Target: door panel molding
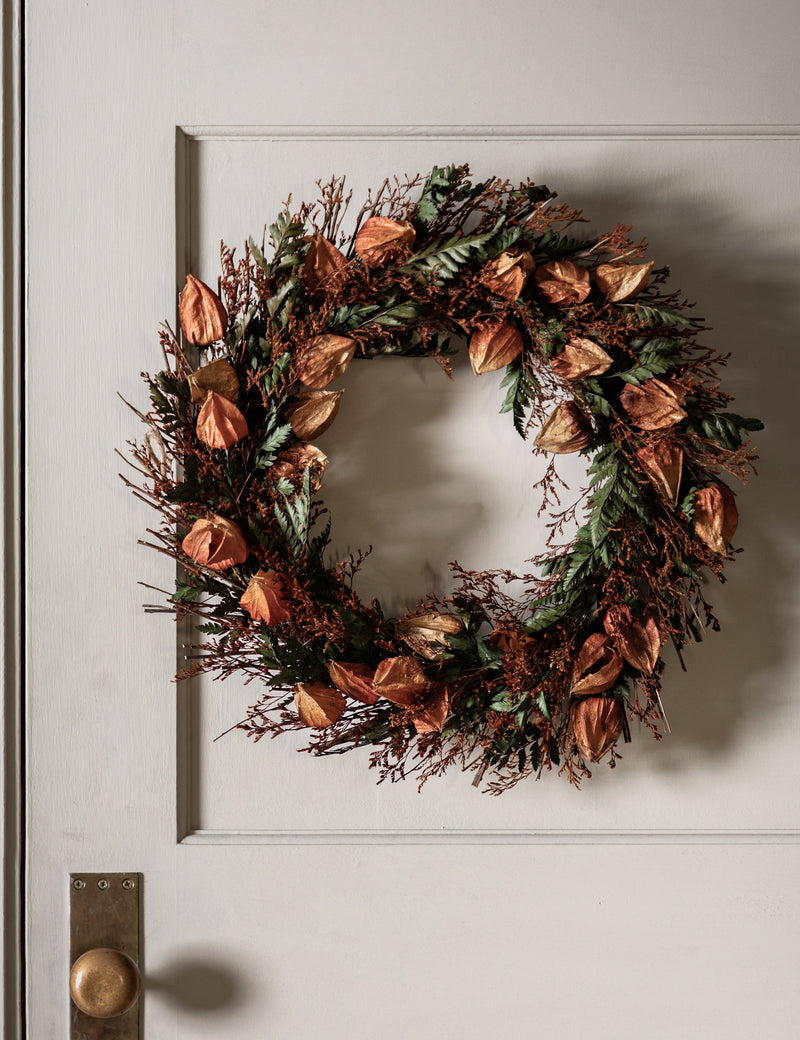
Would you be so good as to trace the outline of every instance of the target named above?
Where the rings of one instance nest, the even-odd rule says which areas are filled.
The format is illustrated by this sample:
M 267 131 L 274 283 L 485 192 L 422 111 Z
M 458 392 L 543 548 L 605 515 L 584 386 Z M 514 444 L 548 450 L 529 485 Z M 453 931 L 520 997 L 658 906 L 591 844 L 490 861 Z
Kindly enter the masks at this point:
M 176 195 L 176 283 L 180 285 L 197 250 L 195 227 L 199 220 L 200 204 L 192 150 L 205 142 L 232 143 L 251 142 L 423 142 L 572 142 L 652 142 L 683 141 L 784 142 L 792 145 L 800 140 L 800 124 L 743 125 L 735 124 L 648 125 L 488 126 L 234 126 L 188 125 L 176 127 Z M 200 766 L 198 744 L 198 695 L 194 680 L 179 684 L 177 702 L 177 836 L 179 843 L 190 845 L 351 844 L 708 844 L 795 844 L 800 842 L 800 829 L 674 828 L 544 829 L 439 829 L 422 827 L 418 829 L 308 828 L 220 828 L 203 826 L 199 805 Z M 187 642 L 187 630 L 177 632 L 176 657 L 180 659 L 182 643 Z
M 0 1028 L 9 1040 L 23 1036 L 25 957 L 23 911 L 25 838 L 24 825 L 25 798 L 24 743 L 24 707 L 22 677 L 22 516 L 21 377 L 23 352 L 24 250 L 23 233 L 24 179 L 24 49 L 23 12 L 20 0 L 11 0 L 2 7 L 2 138 L 3 144 L 2 265 L 3 297 L 2 322 L 2 422 L 0 428 L 2 447 L 2 476 L 3 532 L 0 544 L 3 610 L 0 619 L 0 651 L 3 661 L 2 752 L 0 779 L 5 821 L 0 833 L 3 936 L 0 952 L 0 973 L 4 979 L 0 994 Z
M 180 843 L 188 845 L 360 845 L 364 844 L 385 845 L 646 845 L 794 845 L 800 843 L 800 831 L 785 830 L 759 831 L 751 830 L 709 831 L 674 830 L 586 831 L 474 831 L 464 830 L 460 832 L 383 830 L 370 831 L 348 830 L 245 831 L 198 829 L 184 835 Z
M 329 126 L 308 124 L 296 126 L 284 125 L 245 126 L 183 125 L 176 129 L 187 141 L 219 141 L 284 139 L 293 141 L 314 140 L 373 140 L 377 138 L 419 140 L 535 140 L 539 139 L 582 140 L 674 140 L 689 138 L 736 140 L 797 138 L 800 134 L 800 124 L 647 124 L 493 125 L 489 126 L 467 125 L 355 125 Z

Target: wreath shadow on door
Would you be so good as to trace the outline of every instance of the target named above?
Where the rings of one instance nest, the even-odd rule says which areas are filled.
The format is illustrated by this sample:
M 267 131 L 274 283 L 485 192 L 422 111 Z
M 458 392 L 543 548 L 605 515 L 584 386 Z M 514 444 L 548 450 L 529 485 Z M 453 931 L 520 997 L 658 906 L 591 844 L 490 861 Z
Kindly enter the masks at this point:
M 721 633 L 708 632 L 702 648 L 685 650 L 686 676 L 677 658 L 666 649 L 665 708 L 675 739 L 666 739 L 656 754 L 647 756 L 647 768 L 667 773 L 687 768 L 699 747 L 711 760 L 728 758 L 759 726 L 779 727 L 793 697 L 789 673 L 792 656 L 791 606 L 797 582 L 796 520 L 800 506 L 797 437 L 793 427 L 800 361 L 796 346 L 800 269 L 797 227 L 765 227 L 753 216 L 715 198 L 704 198 L 668 175 L 617 195 L 562 190 L 562 196 L 580 204 L 597 228 L 634 220 L 634 232 L 647 233 L 650 256 L 671 266 L 671 284 L 686 290 L 711 329 L 702 340 L 731 358 L 722 386 L 735 397 L 734 410 L 763 417 L 767 428 L 755 436 L 762 459 L 754 487 L 736 488 L 742 520 L 735 543 L 746 550 L 729 569 L 724 587 L 709 575 L 707 592 L 722 626 Z M 395 589 L 382 604 L 391 613 L 398 613 L 426 594 L 441 595 L 453 588 L 448 566 L 463 546 L 475 547 L 488 521 L 486 495 L 480 488 L 482 473 L 451 467 L 445 430 L 458 406 L 459 385 L 432 390 L 434 376 L 396 374 L 409 360 L 391 358 L 351 367 L 355 418 L 347 427 L 347 386 L 340 419 L 322 446 L 335 459 L 340 444 L 345 455 L 338 474 L 332 466 L 325 495 L 334 517 L 333 546 L 346 552 L 380 545 L 380 556 L 367 558 L 358 588 L 366 596 Z M 453 365 L 456 384 L 472 377 L 462 353 Z M 468 566 L 515 566 L 471 559 L 458 561 Z M 543 550 L 542 532 L 532 538 L 530 555 Z M 498 448 L 497 466 L 512 473 Z M 531 483 L 538 472 L 531 462 Z

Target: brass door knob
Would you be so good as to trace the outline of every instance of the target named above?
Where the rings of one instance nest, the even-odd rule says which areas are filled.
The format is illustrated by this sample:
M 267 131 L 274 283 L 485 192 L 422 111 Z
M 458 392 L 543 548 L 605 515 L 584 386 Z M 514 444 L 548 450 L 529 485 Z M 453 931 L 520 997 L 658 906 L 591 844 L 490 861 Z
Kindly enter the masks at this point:
M 78 957 L 72 967 L 70 975 L 70 992 L 75 1005 L 87 1016 L 97 1019 L 108 1019 L 122 1015 L 132 1007 L 138 998 L 141 986 L 141 976 L 136 963 L 125 953 L 111 948 L 101 947 L 90 950 Z

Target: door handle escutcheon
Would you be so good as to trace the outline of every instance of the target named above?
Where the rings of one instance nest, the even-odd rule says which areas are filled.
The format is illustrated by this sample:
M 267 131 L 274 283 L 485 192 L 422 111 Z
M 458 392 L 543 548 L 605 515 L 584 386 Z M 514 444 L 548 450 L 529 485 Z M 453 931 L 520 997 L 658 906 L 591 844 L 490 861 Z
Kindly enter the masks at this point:
M 78 1040 L 140 1040 L 142 975 L 139 932 L 140 902 L 142 879 L 139 873 L 91 873 L 70 874 L 70 960 L 69 987 L 72 1000 L 70 1039 Z

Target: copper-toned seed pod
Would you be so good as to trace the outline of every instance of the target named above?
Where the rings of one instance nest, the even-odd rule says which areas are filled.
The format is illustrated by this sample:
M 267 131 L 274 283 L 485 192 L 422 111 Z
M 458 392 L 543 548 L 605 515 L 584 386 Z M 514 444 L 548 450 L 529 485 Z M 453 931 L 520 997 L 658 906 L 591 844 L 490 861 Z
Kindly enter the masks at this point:
M 623 660 L 612 644 L 610 637 L 603 633 L 592 633 L 585 641 L 574 664 L 574 679 L 572 689 L 573 695 L 583 696 L 605 692 L 613 686 L 622 670 Z
M 485 264 L 480 276 L 481 282 L 492 292 L 510 301 L 517 300 L 522 292 L 529 277 L 534 272 L 534 264 L 531 254 L 527 252 L 516 253 L 510 252 L 504 252 Z
M 738 525 L 738 512 L 733 493 L 724 484 L 699 489 L 694 496 L 694 526 L 695 534 L 716 553 L 725 554 Z
M 419 705 L 427 687 L 427 680 L 421 665 L 415 658 L 404 656 L 382 660 L 376 670 L 374 680 L 374 690 L 380 696 L 399 706 L 406 707 Z
M 206 519 L 197 520 L 182 542 L 182 550 L 194 561 L 211 569 L 221 571 L 246 560 L 248 551 L 244 536 L 238 525 L 216 514 L 212 515 Z
M 395 221 L 384 217 L 374 216 L 367 219 L 359 230 L 354 243 L 355 252 L 365 261 L 370 264 L 379 264 L 394 260 L 405 259 L 410 253 L 415 241 L 415 231 L 411 223 Z
M 535 447 L 558 454 L 577 452 L 589 446 L 593 439 L 593 432 L 588 419 L 572 400 L 559 404 L 545 422 L 534 442 Z
M 608 302 L 622 302 L 633 298 L 648 284 L 654 263 L 650 262 L 638 265 L 622 264 L 610 264 L 598 266 L 595 271 L 596 280 L 598 288 L 605 296 Z
M 180 326 L 188 343 L 204 346 L 222 339 L 227 328 L 228 317 L 225 308 L 217 294 L 204 283 L 189 273 L 180 298 L 179 309 Z
M 345 694 L 368 705 L 374 704 L 379 698 L 374 689 L 373 683 L 375 670 L 365 664 L 331 661 L 327 666 L 331 680 L 336 688 Z
M 251 579 L 240 601 L 240 605 L 256 621 L 262 622 L 269 626 L 276 625 L 289 619 L 291 615 L 291 603 L 286 594 L 286 580 L 279 572 L 259 570 Z
M 567 380 L 574 380 L 602 375 L 612 365 L 612 358 L 597 344 L 586 338 L 572 337 L 566 344 L 560 354 L 551 359 L 550 363 L 554 373 L 561 378 Z
M 688 415 L 682 407 L 685 397 L 685 391 L 676 383 L 653 378 L 647 380 L 639 386 L 627 383 L 620 395 L 620 402 L 634 425 L 641 429 L 652 430 L 669 428 L 682 421 Z
M 338 412 L 343 391 L 312 390 L 299 395 L 288 404 L 284 413 L 296 437 L 301 440 L 306 441 L 313 439 L 325 432 L 332 424 Z
M 247 436 L 249 432 L 246 419 L 237 406 L 226 398 L 210 390 L 197 418 L 196 429 L 198 439 L 212 449 L 228 449 Z
M 488 641 L 491 646 L 500 649 L 505 654 L 518 654 L 532 649 L 536 644 L 536 639 L 531 634 L 519 629 L 496 628 L 488 637 Z
M 321 234 L 316 234 L 312 238 L 304 260 L 303 275 L 303 280 L 307 290 L 312 293 L 318 290 L 322 292 L 334 289 L 340 280 L 336 277 L 347 268 L 347 260 L 340 250 Z
M 272 479 L 284 478 L 288 480 L 297 488 L 301 487 L 305 478 L 306 470 L 311 469 L 310 487 L 311 493 L 316 493 L 321 487 L 324 474 L 327 464 L 327 456 L 312 444 L 300 444 L 281 452 L 269 472 Z
M 431 688 L 423 706 L 414 712 L 412 719 L 417 734 L 441 733 L 450 712 L 451 700 L 451 690 L 444 682 L 436 682 L 431 684 Z
M 622 731 L 624 716 L 622 704 L 615 698 L 596 696 L 591 696 L 573 705 L 571 716 L 571 726 L 574 739 L 582 754 L 592 762 L 599 762 L 611 749 L 617 741 Z
M 345 372 L 355 353 L 356 343 L 352 338 L 329 334 L 324 334 L 315 337 L 305 343 L 295 366 L 295 377 L 309 388 L 322 389 Z
M 235 404 L 238 397 L 240 388 L 238 377 L 235 370 L 229 361 L 221 359 L 209 363 L 194 372 L 190 373 L 187 380 L 190 390 L 192 403 L 201 404 L 205 402 L 209 392 L 215 392 Z
M 294 701 L 298 716 L 304 725 L 316 728 L 325 728 L 334 724 L 342 715 L 346 707 L 346 700 L 343 694 L 336 689 L 322 684 L 298 684 L 295 688 Z
M 533 277 L 540 294 L 551 303 L 565 306 L 583 303 L 591 291 L 590 275 L 588 269 L 566 260 L 550 260 L 537 267 Z
M 665 439 L 649 442 L 637 450 L 636 455 L 643 469 L 659 490 L 666 501 L 674 507 L 677 503 L 681 481 L 684 452 L 680 446 Z
M 463 624 L 460 618 L 455 615 L 433 611 L 411 616 L 398 621 L 395 626 L 398 635 L 415 652 L 431 660 L 435 659 L 447 648 L 447 635 L 458 635 L 463 629 Z
M 508 320 L 491 320 L 475 328 L 470 339 L 469 350 L 470 361 L 475 374 L 480 375 L 504 367 L 513 361 L 521 352 L 523 348 L 522 334 L 514 323 Z
M 652 674 L 659 657 L 662 640 L 658 629 L 652 616 L 648 611 L 644 613 L 641 620 L 634 618 L 629 608 L 623 604 L 606 612 L 603 623 L 606 633 L 610 635 L 625 661 L 633 667 L 647 675 Z

